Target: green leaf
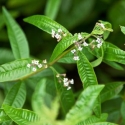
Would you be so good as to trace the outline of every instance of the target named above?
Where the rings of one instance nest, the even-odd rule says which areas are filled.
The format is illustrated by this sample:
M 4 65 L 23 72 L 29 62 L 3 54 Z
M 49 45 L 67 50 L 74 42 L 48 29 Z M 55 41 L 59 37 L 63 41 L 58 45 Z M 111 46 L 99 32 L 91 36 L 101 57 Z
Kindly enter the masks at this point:
M 123 119 L 125 119 L 125 101 L 123 101 L 121 105 L 121 107 L 120 111 Z
M 42 118 L 43 121 L 43 119 L 47 122 L 49 120 L 55 120 L 58 114 L 59 105 L 57 101 L 58 99 L 53 100 L 52 96 L 48 93 L 47 93 L 46 89 L 47 91 L 47 83 L 48 85 L 50 81 L 46 78 L 41 79 L 39 82 L 38 82 L 36 87 L 35 90 L 35 91 L 32 98 L 32 104 L 33 110 L 39 114 Z
M 94 109 L 94 105 L 98 96 L 99 96 L 100 91 L 103 89 L 104 85 L 90 85 L 92 86 L 87 87 L 81 94 L 78 99 L 75 105 L 74 105 L 66 116 L 66 120 L 67 120 L 73 123 L 74 125 L 88 118 L 88 116 L 89 118 L 92 112 L 93 107 Z
M 19 109 L 15 108 L 12 107 L 7 105 L 3 105 L 4 110 L 9 117 L 15 122 L 20 125 L 29 125 L 34 122 L 38 121 L 39 119 L 38 115 L 31 111 L 23 109 Z
M 118 125 L 118 124 L 107 122 L 98 122 L 98 123 L 86 124 L 89 125 Z
M 50 61 L 53 61 L 55 59 L 64 51 L 70 46 L 75 43 L 73 42 L 78 40 L 78 36 L 76 35 L 77 36 L 68 37 L 70 36 L 66 37 L 59 42 L 55 48 L 51 56 Z
M 13 54 L 9 49 L 1 48 L 0 51 L 0 64 L 3 64 L 14 60 L 14 58 Z
M 125 27 L 124 26 L 120 26 L 122 33 L 125 34 Z
M 111 62 L 107 60 L 103 60 L 103 62 L 115 69 L 120 70 L 124 70 L 124 68 L 122 66 L 115 62 Z
M 86 88 L 91 85 L 97 85 L 98 84 L 94 70 L 92 67 L 92 66 L 86 57 L 83 53 L 80 52 L 78 53 L 80 60 L 78 60 L 77 65 L 79 75 L 81 80 L 83 84 L 83 87 Z M 97 115 L 99 116 L 101 113 L 101 108 L 100 104 L 101 106 L 100 97 L 98 97 L 96 102 L 94 110 Z
M 11 81 L 19 80 L 24 78 L 34 73 L 31 68 L 28 68 L 27 65 L 29 63 L 31 63 L 31 59 L 20 59 L 22 60 L 18 60 L 8 63 L 4 64 L 0 66 L 0 82 Z
M 45 15 L 51 18 L 51 19 L 55 19 L 58 13 L 59 8 L 61 3 L 61 0 L 48 0 L 46 6 L 45 11 Z
M 0 109 L 0 123 L 6 122 L 11 120 L 5 113 L 3 109 Z
M 124 62 L 125 58 L 125 51 L 123 51 L 123 50 L 110 47 L 107 47 L 105 50 L 104 55 L 104 59 L 110 61 L 119 62 L 117 63 L 125 64 L 125 60 Z
M 77 125 L 88 125 L 93 123 L 102 122 L 106 121 L 108 116 L 108 114 L 101 114 L 101 116 L 99 117 L 97 117 L 93 115 L 88 118 L 85 120 L 78 123 Z
M 37 27 L 50 34 L 52 33 L 52 29 L 57 32 L 59 30 L 57 29 L 62 29 L 63 32 L 68 34 L 71 35 L 68 30 L 61 25 L 56 22 L 52 20 L 48 17 L 43 15 L 35 15 L 24 19 L 24 21 L 29 23 Z
M 11 16 L 5 8 L 3 6 L 3 12 L 5 20 L 5 22 L 7 26 L 8 34 L 10 41 L 12 49 L 14 56 L 16 59 L 25 58 L 29 58 L 29 52 L 28 43 L 26 38 L 25 35 L 20 27 L 16 22 Z
M 5 105 L 6 104 L 13 107 L 17 108 L 21 108 L 24 104 L 26 97 L 26 91 L 25 84 L 22 82 L 18 82 L 20 83 L 16 83 L 10 90 L 6 96 L 4 101 L 2 105 Z
M 54 74 L 55 84 L 57 92 L 57 94 L 59 97 L 60 103 L 62 110 L 62 111 L 65 115 L 74 104 L 75 103 L 75 99 L 73 94 L 72 89 L 68 90 L 66 89 L 68 88 L 64 87 L 63 82 L 62 80 L 61 83 L 59 81 L 57 77 L 56 78 L 57 73 L 58 75 L 59 73 L 55 71 L 55 69 L 51 67 L 52 71 L 53 69 Z
M 78 60 L 77 65 L 79 75 L 83 84 L 83 87 L 86 88 L 91 85 L 97 85 L 98 84 L 95 73 L 93 69 L 91 64 L 83 53 L 80 52 L 78 53 L 80 60 Z
M 117 95 L 118 95 L 118 93 L 122 90 L 124 83 L 125 82 L 111 82 L 113 83 L 109 83 L 105 84 L 105 86 L 103 90 L 101 92 L 101 97 L 100 95 L 101 99 L 101 102 L 103 102 L 112 98 Z

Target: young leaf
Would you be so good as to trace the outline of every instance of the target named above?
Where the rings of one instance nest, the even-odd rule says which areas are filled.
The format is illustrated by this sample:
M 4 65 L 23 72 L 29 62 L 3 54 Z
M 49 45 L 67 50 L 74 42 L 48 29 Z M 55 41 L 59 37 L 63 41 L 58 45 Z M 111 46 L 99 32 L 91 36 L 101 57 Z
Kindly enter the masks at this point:
M 56 76 L 58 74 L 53 67 L 52 69 L 54 73 L 55 85 L 57 90 L 57 94 L 59 97 L 61 105 L 62 110 L 65 115 L 74 104 L 75 103 L 75 99 L 73 94 L 72 89 L 68 90 L 66 89 L 68 88 L 64 87 L 63 82 L 63 80 L 60 84 L 59 81 Z
M 97 98 L 98 97 L 101 90 L 103 89 L 104 85 L 90 85 L 92 86 L 88 86 L 81 94 L 78 99 L 76 103 L 69 112 L 66 116 L 66 120 L 67 120 L 73 123 L 74 125 L 86 119 L 91 116 L 92 110 L 93 108 Z
M 57 29 L 62 29 L 63 32 L 70 35 L 71 37 L 71 35 L 68 30 L 61 25 L 54 21 L 48 17 L 43 15 L 35 15 L 24 19 L 24 21 L 33 25 L 37 27 L 50 34 L 52 33 L 52 29 L 57 32 L 59 30 Z
M 12 107 L 7 105 L 3 105 L 3 108 L 7 115 L 15 122 L 20 125 L 29 125 L 34 122 L 38 121 L 39 119 L 38 115 L 31 111 L 23 109 L 19 109 L 15 108 Z
M 20 27 L 16 22 L 11 16 L 5 8 L 3 6 L 3 12 L 5 20 L 5 22 L 7 26 L 8 34 L 10 41 L 12 49 L 14 56 L 16 59 L 25 58 L 29 58 L 29 52 L 28 43 L 26 38 L 25 35 Z
M 6 104 L 16 108 L 21 108 L 23 105 L 25 101 L 26 97 L 26 91 L 25 84 L 22 82 L 18 82 L 20 83 L 16 83 L 10 90 L 6 96 L 4 101 L 2 105 L 5 105 Z
M 31 59 L 20 59 L 22 60 L 18 60 L 8 63 L 4 64 L 0 66 L 0 82 L 11 81 L 22 79 L 25 77 L 27 77 L 27 76 L 32 74 L 34 73 L 31 68 L 28 68 L 27 65 L 29 63 L 31 63 Z
M 101 99 L 101 102 L 103 102 L 110 99 L 116 95 L 122 90 L 123 86 L 123 84 L 125 84 L 124 82 L 112 82 L 114 83 L 109 83 L 105 84 L 105 86 L 103 90 L 101 92 L 101 97 L 100 95 Z
M 125 51 L 123 51 L 123 50 L 110 47 L 107 47 L 105 50 L 104 55 L 104 59 L 109 61 L 113 61 L 123 64 L 125 64 Z
M 77 41 L 78 40 L 78 36 L 76 36 L 68 37 L 70 36 L 66 37 L 59 42 L 55 48 L 51 56 L 50 61 L 53 61 L 55 59 L 64 51 L 70 46 L 75 42 L 73 41 Z
M 55 19 L 56 17 L 60 6 L 61 0 L 48 0 L 46 6 L 45 11 L 45 15 L 51 18 L 51 19 Z
M 124 26 L 120 26 L 121 30 L 122 33 L 125 34 L 125 27 Z

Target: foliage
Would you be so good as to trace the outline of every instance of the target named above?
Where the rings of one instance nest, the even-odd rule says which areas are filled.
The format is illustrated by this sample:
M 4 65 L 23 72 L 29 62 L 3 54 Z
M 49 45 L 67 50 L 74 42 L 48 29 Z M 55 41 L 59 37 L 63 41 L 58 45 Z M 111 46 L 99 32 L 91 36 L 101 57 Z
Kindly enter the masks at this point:
M 72 30 L 72 29 L 80 25 L 83 20 L 86 26 L 93 17 L 86 21 L 95 3 L 99 6 L 95 10 L 95 14 L 99 14 L 96 11 L 101 12 L 104 8 L 99 8 L 101 3 L 105 3 L 104 7 L 111 4 L 112 0 L 109 1 L 105 0 L 100 0 L 101 2 L 97 2 L 94 0 L 79 0 L 79 2 L 75 0 L 72 2 L 69 0 L 66 3 L 60 0 L 49 0 L 45 3 L 38 0 L 21 0 L 23 1 L 10 0 L 6 1 L 7 6 L 13 9 L 20 9 L 17 11 L 8 11 L 7 7 L 2 7 L 2 13 L 0 16 L 0 34 L 1 32 L 0 40 L 4 41 L 3 48 L 1 45 L 0 52 L 0 116 L 0 124 L 3 125 L 59 125 L 125 125 L 125 103 L 124 80 L 112 80 L 113 75 L 114 76 L 124 75 L 125 55 L 125 51 L 119 47 L 119 43 L 114 45 L 110 36 L 111 32 L 116 32 L 118 28 L 117 24 L 120 25 L 119 28 L 123 34 L 125 34 L 124 19 L 119 17 L 118 12 L 115 15 L 119 18 L 114 21 L 113 15 L 119 7 L 125 5 L 124 1 L 114 4 L 110 11 L 108 16 L 112 23 L 108 21 L 98 20 L 95 24 L 94 28 L 90 31 L 89 27 L 85 32 L 81 29 L 80 33 L 78 29 Z M 40 7 L 45 5 L 44 14 L 36 14 L 35 11 L 39 11 Z M 4 44 L 8 44 L 6 37 L 8 36 L 11 49 L 10 51 L 9 47 L 4 47 Z M 68 70 L 74 66 L 78 75 L 74 72 L 69 73 Z M 39 44 L 34 40 L 39 39 L 43 36 L 43 41 Z M 25 18 L 21 21 L 15 21 L 17 16 L 17 20 L 23 17 Z M 29 37 L 31 38 L 26 38 L 31 32 L 35 33 Z M 32 51 L 36 49 L 36 45 L 38 48 L 36 54 Z M 104 71 L 107 70 L 112 73 L 109 75 Z M 34 6 L 33 10 L 27 9 L 32 7 Z M 57 41 L 56 46 L 53 41 Z M 3 27 L 6 26 L 7 30 Z M 75 32 L 75 34 L 71 32 L 71 31 Z M 106 65 L 106 68 L 102 67 Z M 72 77 L 75 77 L 75 81 Z M 65 72 L 69 74 L 66 75 Z

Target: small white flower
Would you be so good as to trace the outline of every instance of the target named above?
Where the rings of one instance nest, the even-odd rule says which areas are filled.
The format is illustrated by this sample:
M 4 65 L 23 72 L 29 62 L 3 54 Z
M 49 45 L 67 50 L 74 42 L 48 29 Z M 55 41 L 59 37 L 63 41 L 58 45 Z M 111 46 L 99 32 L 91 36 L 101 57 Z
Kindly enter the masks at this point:
M 44 61 L 43 59 L 43 63 L 47 63 L 47 62 L 46 58 Z
M 70 85 L 67 89 L 68 90 L 72 89 L 71 88 Z
M 63 81 L 64 83 L 68 81 L 68 78 L 64 78 Z
M 83 45 L 84 46 L 88 46 L 88 42 L 87 44 L 84 40 Z
M 78 37 L 78 39 L 81 40 L 82 38 L 81 34 L 79 32 Z
M 64 86 L 67 87 L 69 84 L 69 82 L 64 82 Z
M 70 84 L 74 84 L 74 80 L 72 79 L 70 80 L 69 81 Z
M 82 51 L 83 48 L 80 46 L 78 48 L 79 51 Z
M 57 33 L 55 36 L 56 39 L 60 39 L 62 37 Z
M 38 67 L 41 68 L 42 66 L 42 64 L 38 64 Z
M 75 53 L 76 51 L 74 48 L 72 51 L 71 49 L 71 53 Z
M 39 60 L 34 60 L 34 64 L 38 65 L 39 64 Z
M 27 67 L 30 68 L 31 66 L 31 64 L 27 64 Z
M 61 31 L 62 33 L 62 29 L 58 29 L 59 34 Z
M 74 56 L 73 59 L 75 60 L 79 60 L 79 56 Z
M 66 34 L 65 32 L 63 35 L 64 37 L 68 35 Z
M 34 71 L 35 73 L 36 69 L 35 66 L 34 68 L 33 66 L 32 71 Z
M 48 65 L 44 65 L 44 68 L 48 68 Z
M 102 42 L 100 38 L 97 38 L 96 42 L 99 43 L 101 43 Z
M 98 46 L 96 47 L 100 48 L 102 45 L 102 43 L 100 43 L 96 45 Z
M 55 35 L 55 32 L 52 28 L 52 36 L 54 39 Z

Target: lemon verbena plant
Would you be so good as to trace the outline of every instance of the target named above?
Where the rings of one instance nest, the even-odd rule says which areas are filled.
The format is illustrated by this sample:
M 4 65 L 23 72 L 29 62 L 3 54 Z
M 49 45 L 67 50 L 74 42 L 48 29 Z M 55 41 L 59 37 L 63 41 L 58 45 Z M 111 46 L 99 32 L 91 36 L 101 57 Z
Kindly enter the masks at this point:
M 58 42 L 51 55 L 50 59 L 40 59 L 30 56 L 29 51 L 28 43 L 25 35 L 21 28 L 4 7 L 3 8 L 3 13 L 12 50 L 15 60 L 1 65 L 0 68 L 0 84 L 4 84 L 8 82 L 13 85 L 6 95 L 4 100 L 0 109 L 0 125 L 16 125 L 14 124 L 22 125 L 116 125 L 116 123 L 112 123 L 108 121 L 108 113 L 103 111 L 101 107 L 102 103 L 113 98 L 120 96 L 120 92 L 122 91 L 124 82 L 117 82 L 117 81 L 105 84 L 99 84 L 93 67 L 99 66 L 103 62 L 117 70 L 125 70 L 120 64 L 125 64 L 125 52 L 116 46 L 111 43 L 106 41 L 109 35 L 113 30 L 111 24 L 108 22 L 100 20 L 96 23 L 91 33 L 82 32 L 73 34 L 69 32 L 66 28 L 61 25 L 48 17 L 43 15 L 35 15 L 24 19 L 25 22 L 33 25 L 44 31 L 52 36 L 52 39 Z M 74 78 L 68 78 L 65 72 L 55 66 L 56 63 L 76 64 L 79 76 L 81 80 L 82 87 L 77 95 L 74 89 L 74 84 L 77 84 Z M 26 83 L 31 85 L 35 82 L 35 89 L 32 96 L 31 103 L 32 108 L 26 109 L 24 106 L 26 99 Z M 124 119 L 125 113 L 123 112 L 125 108 L 125 104 L 123 100 L 121 112 L 121 118 Z M 122 33 L 125 33 L 125 27 L 121 26 Z M 94 57 L 94 61 L 89 58 L 90 54 Z

